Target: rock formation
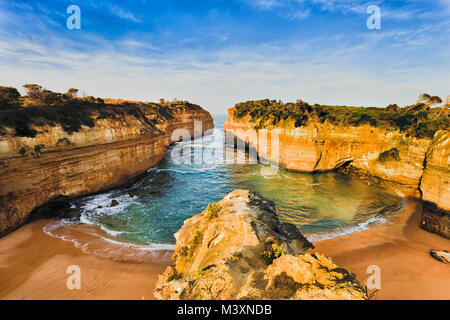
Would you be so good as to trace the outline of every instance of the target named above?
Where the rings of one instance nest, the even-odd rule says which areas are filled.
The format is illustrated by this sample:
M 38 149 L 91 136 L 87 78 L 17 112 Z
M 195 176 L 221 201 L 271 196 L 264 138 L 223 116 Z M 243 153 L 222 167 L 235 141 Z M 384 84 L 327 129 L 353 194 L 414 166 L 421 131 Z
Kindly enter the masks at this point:
M 428 150 L 424 165 L 424 170 L 419 187 L 422 193 L 422 198 L 424 201 L 424 208 L 422 217 L 421 226 L 424 229 L 450 239 L 450 148 L 449 131 L 439 131 L 436 134 Z
M 430 250 L 430 255 L 437 260 L 441 262 L 450 264 L 450 253 L 449 253 L 446 251 Z
M 173 256 L 174 266 L 168 267 L 160 277 L 155 290 L 155 295 L 160 299 L 342 299 L 367 299 L 365 291 L 352 274 L 334 264 L 330 258 L 318 253 L 305 253 L 308 249 L 313 247 L 311 243 L 303 237 L 295 226 L 287 223 L 280 223 L 273 202 L 263 198 L 259 194 L 243 190 L 235 190 L 226 196 L 216 204 L 209 205 L 205 211 L 186 220 L 182 228 L 175 234 L 176 242 L 176 249 Z
M 26 222 L 33 210 L 55 199 L 80 196 L 115 187 L 128 182 L 158 163 L 165 155 L 169 145 L 179 139 L 178 135 L 172 139 L 172 133 L 178 129 L 187 129 L 193 138 L 195 129 L 200 134 L 213 127 L 213 120 L 208 112 L 198 107 L 177 106 L 170 109 L 173 117 L 169 120 L 158 117 L 158 113 L 151 108 L 146 108 L 145 115 L 147 122 L 126 113 L 117 118 L 96 118 L 94 127 L 83 126 L 81 130 L 69 134 L 59 125 L 45 125 L 35 128 L 39 133 L 33 138 L 16 136 L 10 131 L 0 137 L 0 236 L 4 235 Z M 201 121 L 201 127 L 194 128 L 194 121 Z M 156 125 L 148 125 L 153 120 Z
M 229 116 L 224 125 L 228 143 L 245 142 L 249 148 L 256 150 L 259 156 L 281 165 L 290 170 L 305 172 L 329 171 L 344 167 L 362 174 L 397 183 L 404 187 L 418 189 L 422 192 L 426 208 L 421 225 L 425 229 L 439 234 L 450 239 L 449 222 L 450 191 L 449 184 L 450 179 L 449 160 L 449 138 L 448 131 L 438 131 L 433 139 L 420 139 L 409 137 L 398 131 L 364 125 L 356 127 L 340 127 L 325 123 L 308 122 L 306 126 L 296 128 L 289 121 L 283 122 L 275 127 L 269 127 L 258 131 L 254 129 L 255 123 L 247 116 L 240 119 L 234 119 L 234 109 L 229 109 Z

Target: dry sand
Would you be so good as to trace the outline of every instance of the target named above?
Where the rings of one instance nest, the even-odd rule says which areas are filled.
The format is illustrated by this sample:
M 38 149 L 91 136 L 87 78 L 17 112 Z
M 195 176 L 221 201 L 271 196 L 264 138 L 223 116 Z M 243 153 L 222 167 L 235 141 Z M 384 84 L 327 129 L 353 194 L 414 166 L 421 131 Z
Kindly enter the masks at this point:
M 364 285 L 366 280 L 371 275 L 367 273 L 367 268 L 372 265 L 378 265 L 381 271 L 381 288 L 375 295 L 375 299 L 379 300 L 404 299 L 450 299 L 450 264 L 445 264 L 432 258 L 429 253 L 429 249 L 450 250 L 450 241 L 434 234 L 425 231 L 419 228 L 422 202 L 417 198 L 419 193 L 406 193 L 406 207 L 399 212 L 387 218 L 388 222 L 371 226 L 369 230 L 338 238 L 315 243 L 316 247 L 315 251 L 321 252 L 331 257 L 340 266 L 356 274 L 359 281 Z
M 158 255 L 149 257 L 148 261 L 140 262 L 119 262 L 108 259 L 101 258 L 91 254 L 86 254 L 71 243 L 49 236 L 42 231 L 44 226 L 50 221 L 41 220 L 28 224 L 8 235 L 0 240 L 0 299 L 130 299 L 135 300 L 154 299 L 153 290 L 159 273 L 163 272 L 170 261 L 171 252 L 162 252 Z M 65 272 L 70 265 L 76 265 L 80 267 L 81 273 L 81 290 L 68 290 L 66 284 L 67 278 L 71 276 Z
M 85 253 L 71 243 L 47 235 L 42 230 L 49 221 L 42 220 L 27 225 L 0 240 L 0 299 L 153 299 L 153 290 L 158 276 L 170 263 L 170 252 L 162 251 L 142 262 L 116 261 Z M 429 249 L 450 249 L 450 241 L 422 230 L 418 227 L 420 215 L 420 203 L 417 199 L 417 193 L 407 195 L 407 205 L 405 209 L 387 218 L 388 222 L 372 225 L 369 230 L 338 238 L 315 243 L 317 251 L 329 255 L 340 266 L 356 273 L 362 284 L 369 275 L 365 272 L 369 265 L 378 265 L 381 270 L 381 289 L 375 294 L 375 299 L 450 299 L 450 265 L 439 262 L 429 255 Z M 70 275 L 65 272 L 69 265 L 78 265 L 81 270 L 81 290 L 69 290 L 66 286 L 66 280 Z

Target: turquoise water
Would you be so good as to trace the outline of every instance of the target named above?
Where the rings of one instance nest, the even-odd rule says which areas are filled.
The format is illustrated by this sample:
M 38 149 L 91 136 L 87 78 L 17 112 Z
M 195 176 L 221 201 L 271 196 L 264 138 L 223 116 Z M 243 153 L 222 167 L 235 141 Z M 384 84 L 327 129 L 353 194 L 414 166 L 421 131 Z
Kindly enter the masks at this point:
M 237 157 L 245 158 L 247 154 L 224 147 L 222 134 L 225 115 L 214 116 L 216 129 L 220 130 L 213 135 L 197 140 L 177 144 L 174 148 L 195 151 L 202 156 L 203 160 L 196 164 L 178 164 L 171 157 L 171 149 L 160 164 L 148 171 L 148 174 L 131 187 L 119 189 L 103 194 L 87 197 L 77 201 L 83 208 L 81 222 L 99 227 L 103 231 L 98 235 L 115 241 L 140 245 L 157 244 L 171 244 L 175 242 L 173 235 L 183 224 L 184 220 L 204 210 L 208 203 L 220 200 L 228 193 L 237 188 L 253 190 L 274 201 L 281 219 L 294 224 L 311 240 L 325 239 L 364 229 L 370 223 L 381 219 L 385 215 L 397 211 L 402 204 L 402 198 L 396 191 L 376 186 L 370 186 L 360 179 L 351 176 L 333 172 L 329 173 L 312 174 L 289 172 L 281 168 L 260 164 L 224 164 L 224 152 L 235 152 Z M 115 207 L 109 207 L 113 198 L 121 203 Z

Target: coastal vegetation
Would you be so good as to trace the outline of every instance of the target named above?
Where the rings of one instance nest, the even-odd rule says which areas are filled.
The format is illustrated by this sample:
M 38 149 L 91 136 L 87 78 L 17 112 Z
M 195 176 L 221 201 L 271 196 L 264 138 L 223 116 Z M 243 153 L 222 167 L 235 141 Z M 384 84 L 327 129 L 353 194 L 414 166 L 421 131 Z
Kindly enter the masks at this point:
M 384 163 L 388 161 L 400 161 L 400 153 L 399 149 L 395 148 L 393 148 L 380 153 L 378 160 L 382 163 Z
M 219 213 L 221 209 L 221 207 L 214 203 L 209 203 L 206 209 L 206 217 L 208 220 L 212 220 L 213 218 L 217 218 Z
M 0 86 L 0 133 L 5 132 L 6 127 L 14 129 L 15 136 L 26 137 L 35 137 L 38 132 L 35 127 L 46 125 L 54 126 L 58 124 L 69 134 L 79 131 L 83 126 L 94 127 L 96 119 L 119 119 L 126 115 L 132 116 L 142 121 L 155 130 L 159 119 L 169 120 L 174 118 L 172 108 L 180 105 L 193 109 L 199 109 L 200 107 L 185 101 L 176 100 L 167 102 L 163 100 L 158 103 L 131 102 L 119 100 L 105 100 L 91 96 L 83 97 L 78 97 L 78 89 L 71 88 L 64 94 L 47 90 L 36 84 L 27 84 L 23 86 L 28 92 L 22 97 L 16 88 Z M 146 115 L 150 111 L 156 112 L 157 119 L 149 119 Z
M 44 150 L 45 146 L 44 144 L 39 144 L 34 146 L 34 151 L 33 149 L 32 154 L 35 158 L 39 158 L 41 156 L 42 150 L 43 148 Z
M 287 252 L 285 252 L 285 251 L 277 242 L 272 236 L 265 241 L 264 246 L 263 258 L 268 265 L 272 264 L 274 260 L 280 257 Z
M 295 127 L 303 127 L 310 121 L 325 123 L 341 126 L 356 126 L 367 125 L 384 128 L 388 130 L 398 130 L 405 133 L 407 137 L 426 138 L 432 138 L 437 131 L 442 129 L 448 130 L 450 126 L 449 109 L 448 101 L 440 107 L 433 107 L 443 102 L 441 98 L 427 94 L 422 94 L 414 105 L 403 107 L 393 104 L 385 108 L 373 107 L 332 106 L 328 105 L 310 104 L 301 100 L 294 102 L 284 103 L 280 101 L 266 99 L 255 101 L 249 101 L 236 104 L 234 108 L 234 118 L 239 119 L 249 116 L 251 122 L 255 123 L 254 128 L 257 130 L 271 126 L 275 126 L 284 121 L 292 121 Z

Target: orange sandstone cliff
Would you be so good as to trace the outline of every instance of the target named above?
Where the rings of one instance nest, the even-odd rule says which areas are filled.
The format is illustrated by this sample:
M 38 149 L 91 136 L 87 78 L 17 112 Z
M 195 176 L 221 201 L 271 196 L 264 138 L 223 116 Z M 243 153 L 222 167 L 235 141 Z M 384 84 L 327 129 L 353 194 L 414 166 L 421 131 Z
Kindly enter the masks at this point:
M 241 142 L 247 144 L 249 148 L 256 150 L 259 156 L 281 165 L 290 170 L 305 172 L 316 172 L 334 170 L 344 166 L 364 174 L 400 184 L 404 187 L 419 189 L 423 195 L 425 206 L 421 227 L 445 237 L 450 238 L 448 227 L 450 204 L 450 192 L 449 183 L 450 179 L 449 158 L 450 147 L 448 131 L 438 131 L 433 139 L 419 139 L 408 137 L 403 133 L 396 131 L 364 125 L 357 127 L 339 127 L 335 125 L 310 121 L 306 126 L 295 128 L 292 121 L 282 121 L 276 126 L 270 126 L 264 129 L 254 130 L 255 124 L 248 115 L 238 120 L 234 118 L 234 109 L 231 108 L 224 127 L 228 143 Z M 381 160 L 380 155 L 393 149 L 398 150 L 398 158 Z
M 119 186 L 130 181 L 162 160 L 170 144 L 179 138 L 171 135 L 177 129 L 187 129 L 194 138 L 194 131 L 202 133 L 214 127 L 211 115 L 200 107 L 194 108 L 181 105 L 176 107 L 170 107 L 172 119 L 163 119 L 151 108 L 145 108 L 145 121 L 127 114 L 117 118 L 96 118 L 94 127 L 83 126 L 81 130 L 69 134 L 59 125 L 44 125 L 36 128 L 39 132 L 34 138 L 13 136 L 13 129 L 0 137 L 0 236 L 4 235 L 25 223 L 33 210 L 52 200 L 80 196 Z M 201 127 L 198 122 L 194 129 L 194 121 L 201 121 Z M 157 125 L 149 125 L 152 120 Z

